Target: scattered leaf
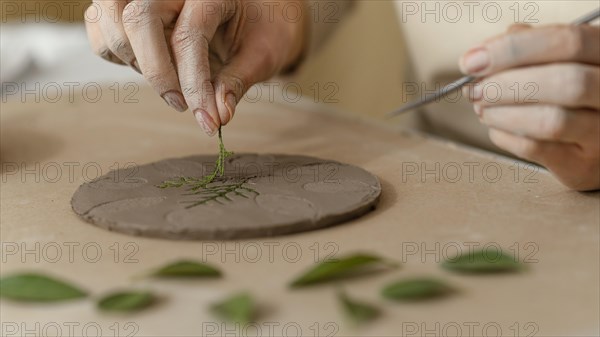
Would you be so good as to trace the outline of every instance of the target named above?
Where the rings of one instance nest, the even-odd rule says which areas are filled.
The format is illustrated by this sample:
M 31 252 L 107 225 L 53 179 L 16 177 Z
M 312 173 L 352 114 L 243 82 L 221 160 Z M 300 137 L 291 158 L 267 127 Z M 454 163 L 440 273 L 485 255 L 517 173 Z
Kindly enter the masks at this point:
M 221 302 L 211 306 L 211 311 L 216 315 L 229 322 L 244 324 L 251 322 L 257 317 L 257 311 L 253 299 L 248 293 L 240 293 L 229 298 Z
M 420 278 L 418 279 L 412 279 L 395 282 L 387 286 L 382 290 L 382 294 L 385 298 L 402 301 L 414 301 L 442 297 L 451 293 L 453 289 L 444 283 L 438 280 L 429 278 Z
M 5 277 L 0 280 L 0 296 L 11 300 L 37 302 L 51 302 L 75 299 L 88 296 L 85 292 L 77 288 L 62 281 L 43 275 L 32 273 L 24 273 Z
M 363 302 L 355 300 L 349 297 L 343 290 L 338 293 L 338 298 L 344 310 L 347 315 L 354 323 L 359 324 L 366 323 L 374 320 L 381 315 L 381 311 L 373 305 Z
M 364 254 L 355 254 L 353 255 L 337 259 L 327 260 L 320 263 L 292 282 L 290 287 L 300 287 L 333 280 L 345 277 L 353 276 L 368 271 L 370 268 L 383 265 L 392 266 L 389 262 L 377 256 Z
M 221 277 L 221 272 L 217 269 L 207 264 L 203 263 L 196 262 L 188 260 L 181 260 L 165 266 L 159 269 L 153 273 L 153 276 L 162 277 Z
M 489 249 L 475 250 L 470 252 L 447 260 L 443 262 L 442 266 L 447 269 L 452 271 L 464 273 L 489 273 L 512 272 L 522 269 L 522 266 L 516 258 L 510 255 L 504 254 L 502 251 L 495 248 L 487 248 Z
M 116 292 L 103 297 L 97 304 L 98 308 L 104 311 L 136 312 L 146 308 L 152 305 L 156 299 L 152 293 L 145 291 L 125 291 L 121 292 Z

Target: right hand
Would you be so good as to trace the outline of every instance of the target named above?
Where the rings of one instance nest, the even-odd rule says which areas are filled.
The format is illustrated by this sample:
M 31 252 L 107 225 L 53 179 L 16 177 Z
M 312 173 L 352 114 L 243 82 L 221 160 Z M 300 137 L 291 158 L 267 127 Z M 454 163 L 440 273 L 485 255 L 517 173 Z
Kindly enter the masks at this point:
M 285 13 L 296 13 L 295 7 L 283 12 L 284 6 L 294 6 L 305 15 L 308 11 L 303 0 L 94 0 L 94 4 L 86 10 L 86 26 L 92 47 L 96 54 L 112 62 L 129 65 L 141 72 L 157 93 L 172 107 L 179 111 L 192 110 L 198 122 L 207 134 L 214 135 L 221 125 L 227 124 L 234 115 L 236 105 L 251 86 L 265 80 L 294 65 L 301 57 L 305 42 L 306 21 L 304 17 L 286 19 Z

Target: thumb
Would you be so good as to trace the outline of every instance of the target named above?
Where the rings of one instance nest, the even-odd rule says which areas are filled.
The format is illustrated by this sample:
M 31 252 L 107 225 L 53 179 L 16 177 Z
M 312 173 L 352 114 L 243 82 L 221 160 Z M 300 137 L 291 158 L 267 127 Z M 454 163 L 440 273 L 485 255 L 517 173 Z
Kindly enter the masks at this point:
M 244 48 L 236 55 L 223 67 L 214 80 L 217 102 L 217 107 L 222 125 L 226 125 L 234 116 L 237 103 L 241 101 L 244 95 L 250 87 L 257 83 L 268 79 L 274 75 L 278 70 L 273 59 L 267 56 L 257 48 Z

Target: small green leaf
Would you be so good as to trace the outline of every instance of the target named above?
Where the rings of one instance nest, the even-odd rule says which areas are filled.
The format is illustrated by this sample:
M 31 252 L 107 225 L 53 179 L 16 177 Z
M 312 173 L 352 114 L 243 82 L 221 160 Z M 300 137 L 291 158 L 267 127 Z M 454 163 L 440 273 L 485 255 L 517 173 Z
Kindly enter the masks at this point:
M 116 292 L 103 297 L 97 304 L 98 308 L 104 311 L 136 312 L 146 308 L 152 305 L 156 299 L 152 293 L 145 291 L 125 291 L 121 292 Z
M 153 273 L 153 276 L 162 277 L 221 277 L 221 272 L 217 269 L 207 264 L 186 260 L 182 260 L 170 264 L 163 267 Z
M 402 301 L 414 301 L 442 297 L 453 292 L 453 289 L 439 280 L 427 278 L 422 278 L 418 279 L 413 279 L 396 282 L 387 286 L 382 290 L 382 294 L 385 298 Z
M 32 273 L 24 273 L 5 277 L 0 280 L 0 296 L 11 300 L 37 302 L 51 302 L 75 299 L 88 296 L 85 292 L 73 286 L 56 279 L 43 275 Z
M 381 315 L 381 311 L 373 305 L 363 302 L 355 300 L 351 298 L 344 292 L 340 291 L 338 294 L 338 298 L 344 310 L 347 315 L 354 323 L 359 324 L 366 323 L 374 320 Z
M 216 315 L 229 322 L 244 324 L 251 322 L 257 317 L 257 311 L 253 299 L 248 293 L 240 293 L 229 298 L 221 302 L 211 306 L 211 311 Z
M 365 254 L 356 254 L 338 259 L 326 260 L 317 265 L 292 282 L 290 287 L 300 287 L 357 275 L 372 270 L 373 267 L 390 266 L 396 267 L 396 265 L 392 264 L 377 256 Z
M 513 272 L 522 269 L 521 265 L 515 257 L 503 253 L 502 251 L 495 248 L 487 248 L 489 249 L 476 250 L 447 260 L 443 262 L 442 266 L 447 269 L 452 271 L 464 273 L 490 273 Z

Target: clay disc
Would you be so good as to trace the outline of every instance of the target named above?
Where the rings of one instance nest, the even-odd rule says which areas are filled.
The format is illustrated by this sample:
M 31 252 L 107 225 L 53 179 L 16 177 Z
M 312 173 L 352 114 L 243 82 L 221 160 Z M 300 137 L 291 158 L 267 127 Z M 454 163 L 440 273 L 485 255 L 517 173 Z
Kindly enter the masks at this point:
M 312 230 L 338 224 L 362 215 L 375 207 L 381 192 L 381 187 L 377 177 L 360 168 L 332 161 L 303 156 L 278 155 L 237 154 L 227 159 L 224 176 L 207 185 L 214 191 L 201 190 L 195 195 L 189 186 L 162 188 L 157 187 L 165 181 L 186 177 L 201 178 L 214 170 L 216 156 L 195 156 L 164 160 L 140 166 L 116 170 L 80 186 L 71 200 L 73 210 L 86 221 L 109 230 L 134 235 L 184 240 L 203 239 L 233 239 L 272 236 Z

